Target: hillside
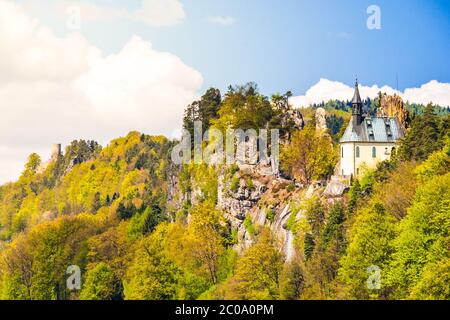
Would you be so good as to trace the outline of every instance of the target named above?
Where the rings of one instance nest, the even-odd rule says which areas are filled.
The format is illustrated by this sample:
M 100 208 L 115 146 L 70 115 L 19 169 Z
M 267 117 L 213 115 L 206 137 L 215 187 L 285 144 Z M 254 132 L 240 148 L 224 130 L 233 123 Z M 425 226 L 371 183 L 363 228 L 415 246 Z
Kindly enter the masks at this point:
M 337 142 L 351 116 L 345 102 L 333 101 L 321 105 L 327 112 L 325 120 L 327 128 L 318 131 L 317 106 L 294 111 L 288 104 L 290 93 L 265 98 L 252 83 L 241 87 L 231 87 L 223 97 L 217 89 L 209 89 L 201 98 L 187 107 L 183 127 L 192 132 L 194 121 L 201 120 L 207 128 L 281 128 L 281 175 L 273 175 L 262 162 L 254 166 L 193 164 L 177 166 L 171 162 L 171 151 L 178 142 L 162 137 L 133 132 L 112 141 L 104 148 L 92 141 L 74 141 L 45 166 L 37 154 L 31 154 L 18 182 L 0 186 L 0 299 L 348 299 L 450 299 L 450 292 L 447 284 L 450 279 L 450 118 L 446 110 L 436 114 L 436 106 L 417 107 L 408 121 L 409 128 L 394 157 L 354 180 L 350 187 L 338 192 L 330 192 L 329 184 L 339 157 Z M 67 268 L 72 265 L 80 266 L 83 284 L 80 290 L 71 291 L 66 288 Z M 376 102 L 366 102 L 369 110 L 375 111 Z

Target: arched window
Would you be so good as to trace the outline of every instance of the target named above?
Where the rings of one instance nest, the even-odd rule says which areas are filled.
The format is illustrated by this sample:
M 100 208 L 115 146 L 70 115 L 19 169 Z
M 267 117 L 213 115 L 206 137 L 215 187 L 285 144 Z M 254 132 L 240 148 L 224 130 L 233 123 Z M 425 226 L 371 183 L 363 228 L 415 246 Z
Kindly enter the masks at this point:
M 356 148 L 356 158 L 359 158 L 360 156 L 360 149 L 358 145 Z
M 376 156 L 376 147 L 373 147 L 372 150 L 372 157 L 375 158 Z

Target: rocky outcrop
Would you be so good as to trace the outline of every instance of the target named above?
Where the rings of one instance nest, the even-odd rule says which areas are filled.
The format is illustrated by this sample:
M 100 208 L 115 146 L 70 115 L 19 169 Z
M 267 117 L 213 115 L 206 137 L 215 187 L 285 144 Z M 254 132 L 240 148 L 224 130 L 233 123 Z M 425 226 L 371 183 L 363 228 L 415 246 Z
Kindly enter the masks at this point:
M 261 168 L 256 167 L 238 171 L 233 178 L 224 179 L 224 177 L 219 177 L 218 204 L 219 208 L 225 212 L 225 216 L 233 228 L 237 229 L 238 243 L 234 248 L 240 253 L 254 243 L 254 232 L 264 227 L 269 227 L 278 240 L 285 254 L 287 259 L 292 259 L 294 254 L 293 235 L 288 228 L 288 222 L 292 213 L 290 206 L 291 197 L 300 189 L 288 190 L 287 186 L 292 185 L 291 181 L 272 175 L 265 176 L 260 174 Z M 240 179 L 238 185 L 236 185 L 236 180 L 232 184 L 231 179 Z
M 293 127 L 291 128 L 296 129 L 300 130 L 304 128 L 305 122 L 301 113 L 298 109 L 294 109 L 290 107 L 283 111 L 281 121 L 281 126 L 284 127 Z
M 300 130 L 304 128 L 305 122 L 302 115 L 299 110 L 295 109 L 290 109 L 288 112 L 288 113 L 294 124 L 295 129 L 299 129 Z
M 327 130 L 326 117 L 326 110 L 320 107 L 318 108 L 317 108 L 315 113 L 316 129 L 321 132 L 325 132 Z
M 346 179 L 339 176 L 332 176 L 330 181 L 327 185 L 324 192 L 324 195 L 328 197 L 340 197 L 346 192 L 349 190 L 349 184 L 344 180 Z
M 239 228 L 245 218 L 247 213 L 260 199 L 267 189 L 267 183 L 271 178 L 264 179 L 263 176 L 242 169 L 236 176 L 230 177 L 220 176 L 218 184 L 218 207 L 226 212 L 226 217 L 231 223 L 233 227 Z M 238 182 L 232 181 L 238 178 Z
M 403 129 L 407 129 L 407 124 L 408 112 L 404 106 L 402 98 L 396 94 L 392 95 L 388 95 L 380 92 L 379 95 L 379 106 L 377 110 L 377 117 L 396 117 L 401 125 L 402 125 Z
M 325 188 L 325 182 L 312 184 L 308 186 L 295 186 L 293 181 L 274 175 L 270 169 L 270 165 L 261 163 L 257 165 L 241 165 L 232 170 L 225 168 L 221 169 L 218 178 L 218 194 L 217 208 L 222 210 L 226 219 L 233 229 L 237 231 L 237 242 L 234 247 L 239 254 L 251 246 L 254 242 L 259 231 L 268 226 L 278 241 L 287 261 L 293 260 L 295 255 L 294 242 L 295 236 L 290 228 L 306 215 L 303 208 L 307 207 L 304 202 L 315 196 L 324 198 L 327 202 L 341 201 L 343 195 L 348 189 L 348 184 L 339 177 L 334 177 Z M 200 198 L 202 194 L 196 194 L 201 191 L 193 185 L 191 193 L 191 200 L 193 204 L 196 198 Z
M 51 156 L 49 160 L 44 162 L 38 167 L 36 172 L 39 174 L 40 174 L 44 173 L 47 168 L 48 168 L 50 164 L 54 163 L 60 159 L 62 157 L 61 144 L 53 144 L 51 147 Z

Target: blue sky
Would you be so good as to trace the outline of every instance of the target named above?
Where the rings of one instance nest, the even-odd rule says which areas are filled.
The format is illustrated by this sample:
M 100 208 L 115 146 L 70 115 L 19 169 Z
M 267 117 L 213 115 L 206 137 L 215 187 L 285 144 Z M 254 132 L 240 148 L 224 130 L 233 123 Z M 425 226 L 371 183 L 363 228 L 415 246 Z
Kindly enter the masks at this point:
M 366 84 L 389 85 L 395 89 L 398 74 L 400 91 L 408 87 L 416 87 L 433 79 L 443 82 L 450 82 L 450 1 L 378 1 L 345 0 L 341 1 L 325 0 L 314 1 L 210 0 L 181 0 L 186 14 L 182 22 L 168 27 L 154 27 L 138 22 L 128 21 L 84 22 L 81 33 L 93 43 L 107 52 L 116 52 L 135 34 L 152 43 L 156 50 L 167 51 L 177 55 L 187 64 L 200 71 L 204 78 L 203 88 L 214 86 L 224 90 L 228 85 L 254 81 L 258 83 L 262 91 L 268 94 L 278 91 L 291 90 L 296 94 L 301 94 L 322 77 L 351 84 L 355 74 Z M 381 8 L 381 30 L 369 30 L 366 26 L 367 15 L 366 10 L 373 3 Z M 114 1 L 88 1 L 108 7 L 127 7 L 131 10 L 139 7 L 140 1 Z M 226 26 L 213 24 L 208 21 L 209 16 L 232 16 L 236 22 Z M 46 20 L 57 32 L 64 33 L 63 22 L 48 14 Z M 42 8 L 41 15 L 50 12 Z

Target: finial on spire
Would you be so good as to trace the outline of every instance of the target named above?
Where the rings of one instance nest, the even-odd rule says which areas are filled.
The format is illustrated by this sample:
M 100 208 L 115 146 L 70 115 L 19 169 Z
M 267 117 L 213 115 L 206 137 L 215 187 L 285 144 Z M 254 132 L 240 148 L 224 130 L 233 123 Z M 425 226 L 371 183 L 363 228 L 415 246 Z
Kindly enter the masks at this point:
M 352 101 L 353 104 L 360 104 L 362 103 L 362 99 L 361 101 L 358 85 L 358 80 L 357 76 L 355 76 L 356 80 L 355 81 L 355 86 L 354 95 Z

